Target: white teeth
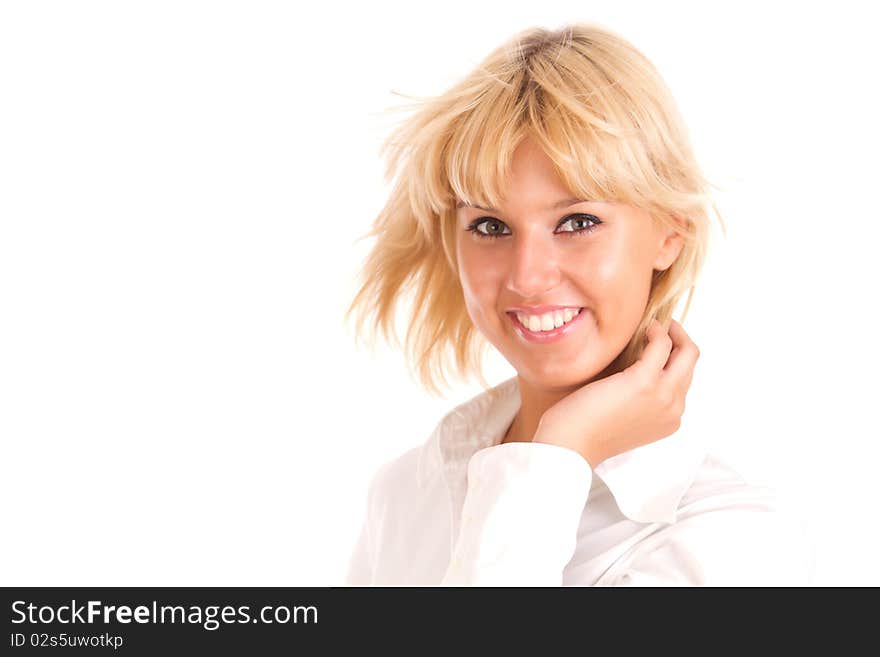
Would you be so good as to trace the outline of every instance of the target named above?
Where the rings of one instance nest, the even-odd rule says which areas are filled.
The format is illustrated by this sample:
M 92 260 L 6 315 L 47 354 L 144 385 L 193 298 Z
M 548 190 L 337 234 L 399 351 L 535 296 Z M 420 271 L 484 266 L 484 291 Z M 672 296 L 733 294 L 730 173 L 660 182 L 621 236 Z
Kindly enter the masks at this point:
M 569 322 L 581 312 L 581 309 L 570 309 L 559 310 L 539 315 L 526 315 L 522 313 L 516 313 L 516 316 L 520 323 L 532 331 L 548 331 L 561 326 Z

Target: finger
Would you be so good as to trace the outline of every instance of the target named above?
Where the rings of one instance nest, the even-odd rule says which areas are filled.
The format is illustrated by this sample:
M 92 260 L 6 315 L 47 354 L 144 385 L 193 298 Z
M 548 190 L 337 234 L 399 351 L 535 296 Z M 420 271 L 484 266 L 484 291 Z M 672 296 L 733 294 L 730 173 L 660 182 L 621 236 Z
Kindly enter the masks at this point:
M 687 389 L 690 385 L 695 365 L 699 355 L 699 350 L 678 322 L 671 320 L 669 334 L 674 346 L 663 372 L 664 376 Z
M 658 321 L 655 318 L 650 324 L 646 332 L 648 343 L 643 350 L 641 358 L 636 363 L 636 369 L 638 369 L 655 374 L 659 374 L 662 370 L 669 357 L 673 345 L 671 337 Z

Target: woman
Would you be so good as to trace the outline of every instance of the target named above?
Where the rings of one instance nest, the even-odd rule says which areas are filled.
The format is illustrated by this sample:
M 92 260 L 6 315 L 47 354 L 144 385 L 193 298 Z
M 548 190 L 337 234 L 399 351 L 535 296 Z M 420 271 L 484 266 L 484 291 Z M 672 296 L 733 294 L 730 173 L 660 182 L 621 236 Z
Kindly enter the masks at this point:
M 406 351 L 426 389 L 436 391 L 450 357 L 457 375 L 478 377 L 486 391 L 452 410 L 424 444 L 383 465 L 370 483 L 365 524 L 348 568 L 348 584 L 537 585 L 628 585 L 808 584 L 809 558 L 795 524 L 776 508 L 771 490 L 750 485 L 707 450 L 703 439 L 678 430 L 699 349 L 671 314 L 687 290 L 687 309 L 706 251 L 712 203 L 672 97 L 651 63 L 626 40 L 598 26 L 574 25 L 558 30 L 528 29 L 497 49 L 471 74 L 440 97 L 425 101 L 387 140 L 393 191 L 370 233 L 377 238 L 363 269 L 362 285 L 351 306 L 389 337 L 402 293 L 413 293 Z M 488 341 L 513 365 L 517 375 L 491 389 L 480 374 L 480 356 Z

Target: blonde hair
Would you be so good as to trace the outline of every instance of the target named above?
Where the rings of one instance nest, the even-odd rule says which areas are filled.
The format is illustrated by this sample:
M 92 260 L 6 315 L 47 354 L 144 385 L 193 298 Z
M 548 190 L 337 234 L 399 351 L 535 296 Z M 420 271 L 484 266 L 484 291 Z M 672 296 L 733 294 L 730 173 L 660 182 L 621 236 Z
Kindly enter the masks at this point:
M 464 303 L 455 254 L 456 201 L 500 207 L 514 149 L 526 135 L 535 140 L 553 162 L 558 177 L 580 198 L 619 202 L 641 208 L 683 236 L 683 249 L 669 269 L 655 272 L 644 316 L 630 342 L 614 363 L 618 371 L 639 359 L 646 329 L 653 317 L 666 325 L 684 291 L 689 291 L 682 321 L 688 310 L 709 239 L 709 206 L 724 224 L 694 157 L 682 119 L 666 85 L 650 61 L 629 42 L 605 28 L 589 24 L 573 24 L 554 31 L 536 27 L 522 31 L 489 54 L 475 70 L 440 96 L 416 100 L 414 114 L 394 129 L 379 151 L 387 160 L 386 179 L 393 184 L 389 197 L 366 236 L 377 238 L 360 271 L 360 287 L 344 318 L 357 311 L 357 338 L 366 320 L 401 347 L 395 324 L 397 305 L 410 294 L 410 313 L 406 320 L 406 360 L 417 379 L 429 392 L 440 395 L 438 381 L 447 386 L 450 353 L 453 373 L 463 380 L 475 375 L 487 390 L 481 367 L 488 343 L 472 323 Z

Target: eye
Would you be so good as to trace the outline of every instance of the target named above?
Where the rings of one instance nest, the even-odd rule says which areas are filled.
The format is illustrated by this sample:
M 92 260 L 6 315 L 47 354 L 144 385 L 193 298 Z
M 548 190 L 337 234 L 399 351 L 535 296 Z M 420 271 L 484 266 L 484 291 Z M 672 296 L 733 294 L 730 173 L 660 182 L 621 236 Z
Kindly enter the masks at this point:
M 468 231 L 474 232 L 477 236 L 487 238 L 493 238 L 505 233 L 500 232 L 506 224 L 496 219 L 484 217 L 473 221 L 467 228 Z M 479 229 L 483 226 L 487 226 L 487 230 L 485 232 Z
M 575 234 L 592 232 L 601 222 L 597 217 L 587 214 L 576 214 L 565 218 L 560 226 L 570 223 L 574 226 L 580 225 L 580 227 L 573 227 L 571 230 L 561 231 L 564 232 Z
M 596 216 L 580 213 L 567 216 L 559 225 L 559 228 L 567 224 L 572 224 L 572 229 L 559 231 L 570 237 L 577 235 L 584 235 L 593 232 L 601 222 Z M 499 220 L 489 217 L 481 217 L 472 222 L 466 229 L 481 238 L 494 239 L 511 233 L 502 232 L 507 225 Z M 485 226 L 485 231 L 481 228 Z

